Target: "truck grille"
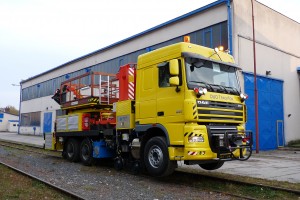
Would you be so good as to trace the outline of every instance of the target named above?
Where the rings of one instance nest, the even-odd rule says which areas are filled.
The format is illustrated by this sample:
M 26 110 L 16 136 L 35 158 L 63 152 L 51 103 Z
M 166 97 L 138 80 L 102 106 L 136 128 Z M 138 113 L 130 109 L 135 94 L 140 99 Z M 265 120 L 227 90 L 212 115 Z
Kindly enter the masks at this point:
M 197 104 L 198 121 L 205 122 L 215 122 L 236 123 L 243 123 L 244 121 L 244 110 L 245 108 L 243 104 L 231 103 L 226 102 L 208 101 L 203 101 L 199 100 L 198 99 Z

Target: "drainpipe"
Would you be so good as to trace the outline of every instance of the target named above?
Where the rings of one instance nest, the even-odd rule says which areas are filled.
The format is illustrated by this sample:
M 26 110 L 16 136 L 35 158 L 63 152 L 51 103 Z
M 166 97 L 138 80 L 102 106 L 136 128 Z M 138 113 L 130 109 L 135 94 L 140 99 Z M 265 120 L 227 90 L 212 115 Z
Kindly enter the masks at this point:
M 20 82 L 20 93 L 19 108 L 19 123 L 18 130 L 18 134 L 20 134 L 20 130 L 21 120 L 21 109 L 22 95 L 22 85 Z
M 233 51 L 232 36 L 232 19 L 231 4 L 231 0 L 227 0 L 227 5 L 228 21 L 228 40 L 229 44 L 228 45 L 228 49 L 230 54 L 233 55 Z
M 256 64 L 256 56 L 255 39 L 255 33 L 254 16 L 254 9 L 253 0 L 251 0 L 252 12 L 252 25 L 253 43 L 253 50 L 254 68 L 254 85 L 255 103 L 255 121 L 256 139 L 256 153 L 259 153 L 259 135 L 258 112 L 258 99 L 257 82 Z
M 19 84 L 12 84 L 12 86 L 16 86 L 20 87 L 20 91 L 19 104 L 19 123 L 18 130 L 18 134 L 20 134 L 20 130 L 21 118 L 21 108 L 22 94 L 22 84 L 21 83 Z

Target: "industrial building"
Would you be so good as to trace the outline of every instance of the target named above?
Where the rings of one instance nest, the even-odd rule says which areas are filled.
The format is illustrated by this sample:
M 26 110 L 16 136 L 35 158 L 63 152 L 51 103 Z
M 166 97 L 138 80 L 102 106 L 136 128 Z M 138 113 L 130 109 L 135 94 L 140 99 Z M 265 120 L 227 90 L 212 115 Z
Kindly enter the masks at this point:
M 16 132 L 18 131 L 19 121 L 19 116 L 4 112 L 0 111 L 0 131 L 5 132 Z
M 243 70 L 240 79 L 242 90 L 250 96 L 246 102 L 248 109 L 248 120 L 246 127 L 255 133 L 254 65 L 253 28 L 252 14 L 254 15 L 257 86 L 258 90 L 259 146 L 261 150 L 268 150 L 283 146 L 288 142 L 292 140 L 300 139 L 300 111 L 300 91 L 299 84 L 300 62 L 300 54 L 298 50 L 300 45 L 300 24 L 263 4 L 253 0 L 253 13 L 251 0 L 219 0 L 183 15 L 106 47 L 63 64 L 43 73 L 39 74 L 21 82 L 21 90 L 20 115 L 21 122 L 19 134 L 37 134 L 42 135 L 46 132 L 52 132 L 54 128 L 54 120 L 56 116 L 61 114 L 60 106 L 51 98 L 61 82 L 90 71 L 100 71 L 110 73 L 117 73 L 121 65 L 136 62 L 139 55 L 167 45 L 183 41 L 183 36 L 189 35 L 193 43 L 213 48 L 221 45 L 233 55 L 237 63 Z

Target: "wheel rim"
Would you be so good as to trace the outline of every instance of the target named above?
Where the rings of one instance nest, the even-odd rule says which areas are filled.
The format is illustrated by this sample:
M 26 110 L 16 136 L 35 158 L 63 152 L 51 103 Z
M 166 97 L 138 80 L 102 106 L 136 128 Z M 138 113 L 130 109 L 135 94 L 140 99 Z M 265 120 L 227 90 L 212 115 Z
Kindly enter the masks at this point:
M 156 145 L 155 145 L 151 147 L 149 151 L 148 158 L 149 162 L 152 167 L 157 168 L 162 164 L 163 160 L 163 153 L 161 149 L 161 148 Z
M 90 150 L 87 144 L 85 144 L 84 146 L 83 144 L 82 151 L 82 157 L 84 160 L 88 160 L 89 159 L 90 151 Z

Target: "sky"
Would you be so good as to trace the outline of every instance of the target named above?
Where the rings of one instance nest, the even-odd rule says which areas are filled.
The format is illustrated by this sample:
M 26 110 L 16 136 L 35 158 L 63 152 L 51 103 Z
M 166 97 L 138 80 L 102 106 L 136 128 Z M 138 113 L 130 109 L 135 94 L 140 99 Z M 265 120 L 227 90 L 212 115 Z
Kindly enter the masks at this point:
M 0 107 L 13 106 L 19 108 L 20 81 L 24 80 L 94 51 L 129 37 L 206 5 L 216 0 L 153 0 L 149 1 L 137 0 L 53 0 L 49 1 L 39 0 L 0 0 Z M 300 0 L 258 0 L 258 1 L 300 23 Z

